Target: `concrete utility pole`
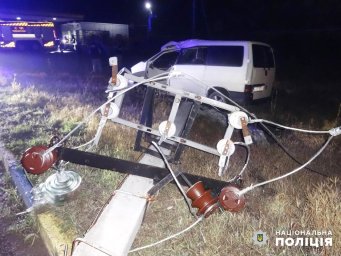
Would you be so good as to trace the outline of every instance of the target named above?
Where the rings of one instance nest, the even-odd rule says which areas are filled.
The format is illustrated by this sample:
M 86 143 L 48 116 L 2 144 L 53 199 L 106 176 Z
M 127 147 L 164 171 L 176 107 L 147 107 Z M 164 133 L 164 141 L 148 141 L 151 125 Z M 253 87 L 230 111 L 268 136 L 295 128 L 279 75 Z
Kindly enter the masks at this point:
M 195 36 L 196 32 L 196 0 L 192 0 L 192 36 Z

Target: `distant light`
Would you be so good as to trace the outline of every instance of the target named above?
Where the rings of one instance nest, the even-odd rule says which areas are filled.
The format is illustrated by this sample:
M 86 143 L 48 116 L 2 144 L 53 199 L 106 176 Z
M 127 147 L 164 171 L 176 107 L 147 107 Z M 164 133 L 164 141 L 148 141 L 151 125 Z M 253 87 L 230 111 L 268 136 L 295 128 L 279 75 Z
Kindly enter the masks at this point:
M 12 34 L 12 37 L 15 38 L 36 38 L 36 35 L 34 34 Z
M 145 8 L 149 10 L 150 10 L 152 6 L 150 2 L 146 2 L 145 4 Z
M 1 47 L 2 48 L 14 48 L 15 46 L 15 42 L 11 42 L 7 44 L 1 44 L 0 48 Z
M 53 21 L 56 21 L 58 19 L 55 17 L 53 17 Z
M 21 17 L 16 17 L 16 20 L 21 20 Z
M 52 41 L 50 41 L 46 43 L 45 42 L 44 47 L 53 47 L 54 46 L 54 42 Z

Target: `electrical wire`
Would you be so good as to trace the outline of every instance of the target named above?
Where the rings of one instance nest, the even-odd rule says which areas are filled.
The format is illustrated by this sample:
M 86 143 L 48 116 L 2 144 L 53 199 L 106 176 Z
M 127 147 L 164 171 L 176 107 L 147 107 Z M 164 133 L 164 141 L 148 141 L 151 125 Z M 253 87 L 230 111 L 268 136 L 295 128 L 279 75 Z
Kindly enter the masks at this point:
M 78 129 L 84 124 L 88 122 L 91 117 L 105 105 L 112 101 L 113 100 L 118 97 L 141 84 L 143 83 L 141 82 L 140 82 L 131 87 L 128 88 L 118 95 L 114 95 L 116 96 L 111 98 L 110 99 L 95 110 L 88 116 L 83 119 L 74 129 L 61 140 L 52 147 L 45 151 L 44 155 L 49 153 L 53 151 L 54 149 L 58 147 L 69 137 Z M 85 151 L 89 151 L 96 145 L 92 142 L 96 141 L 96 140 L 99 135 L 97 133 L 94 138 L 93 138 L 89 141 L 81 145 L 72 148 L 74 149 L 78 149 L 86 146 L 89 145 L 85 150 Z M 166 79 L 161 76 L 165 76 L 169 73 L 163 73 L 155 76 L 149 79 L 148 79 L 144 81 L 150 80 L 155 81 L 154 79 L 161 77 L 163 81 L 163 79 Z M 70 163 L 61 161 L 58 166 L 62 166 L 64 167 L 66 166 Z M 123 68 L 119 73 L 120 75 L 123 71 Z M 29 180 L 31 184 L 33 183 Z M 26 177 L 28 178 L 27 174 Z
M 185 229 L 177 233 L 163 239 L 151 244 L 136 248 L 129 251 L 129 253 L 135 252 L 152 247 L 157 245 L 174 238 L 188 231 L 194 227 L 198 224 L 203 220 L 204 220 L 204 215 L 200 216 L 195 222 Z M 161 149 L 156 142 L 152 141 L 152 143 L 162 157 L 166 165 L 173 177 L 179 189 L 183 195 L 188 206 L 192 214 L 193 214 L 192 209 L 189 198 L 187 196 L 176 176 L 173 171 L 171 167 Z
M 226 172 L 229 166 L 230 159 L 230 155 L 228 154 L 226 158 L 227 158 L 226 161 L 225 165 L 222 169 L 221 173 L 222 174 L 218 173 L 219 176 L 223 176 Z
M 258 119 L 256 115 L 240 105 L 224 94 L 212 86 L 200 80 L 195 77 L 183 72 L 178 72 L 194 80 L 200 84 L 205 86 L 211 89 L 216 92 L 223 97 L 242 110 L 246 113 L 251 117 L 255 119 Z M 258 123 L 263 129 L 277 144 L 293 161 L 301 165 L 302 165 L 302 162 L 295 157 L 278 139 L 274 133 L 264 124 L 262 123 Z M 306 170 L 320 175 L 326 177 L 330 177 L 327 175 L 312 169 L 306 166 Z M 332 131 L 333 129 L 329 130 Z
M 160 244 L 176 237 L 179 236 L 184 233 L 189 231 L 189 230 L 193 228 L 197 225 L 203 220 L 204 220 L 204 216 L 198 218 L 195 222 L 185 229 L 177 233 L 163 239 L 151 244 L 136 248 L 129 251 L 128 253 L 136 252 L 141 250 L 149 248 Z M 82 238 L 76 238 L 73 243 L 72 250 L 71 250 L 73 253 L 75 246 L 74 248 L 74 243 L 79 242 L 77 243 L 81 242 L 84 243 L 89 246 L 109 256 L 113 256 L 114 254 L 106 249 L 96 244 L 92 243 L 89 242 Z
M 167 79 L 165 78 L 169 77 L 164 75 L 169 73 L 163 73 L 155 76 L 151 78 L 147 79 L 135 84 L 127 89 L 123 90 L 118 93 L 113 97 L 109 99 L 104 103 L 92 112 L 87 116 L 72 130 L 62 139 L 57 143 L 45 151 L 44 155 L 48 154 L 58 147 L 66 140 L 76 131 L 82 126 L 86 123 L 90 121 L 90 117 L 91 119 L 101 108 L 115 99 L 120 96 L 131 90 L 144 83 L 149 82 L 157 81 Z
M 135 252 L 152 247 L 157 245 L 174 238 L 188 231 L 194 227 L 198 224 L 203 220 L 204 220 L 204 216 L 202 216 L 195 221 L 195 222 L 185 229 L 177 233 L 163 239 L 157 242 L 147 245 L 130 250 L 129 253 Z
M 253 185 L 250 186 L 242 190 L 237 194 L 242 195 L 252 190 L 257 187 L 265 185 L 284 178 L 296 173 L 301 170 L 306 166 L 308 165 L 322 153 L 330 142 L 332 140 L 333 136 L 330 136 L 323 146 L 305 163 L 300 166 L 296 168 L 290 172 L 283 175 L 266 181 Z
M 171 174 L 172 175 L 175 182 L 183 196 L 190 211 L 194 216 L 196 216 L 193 212 L 191 205 L 190 199 L 187 196 L 180 183 L 177 178 L 177 177 L 174 173 L 169 163 L 166 158 L 161 149 L 156 142 L 152 141 L 152 143 L 157 150 L 159 152 L 163 159 L 165 163 Z
M 250 147 L 246 144 L 242 142 L 234 142 L 235 146 L 236 145 L 244 146 L 247 150 L 247 155 L 244 166 L 243 165 L 242 169 L 238 175 L 238 176 L 242 176 L 243 173 L 247 167 L 250 159 Z
M 181 74 L 188 77 L 196 82 L 200 83 L 198 84 L 207 88 L 211 89 L 216 92 L 224 98 L 231 102 L 232 104 L 241 109 L 247 113 L 251 116 L 255 114 L 250 113 L 249 111 L 245 109 L 236 102 L 234 101 L 229 97 L 225 95 L 214 87 L 210 85 L 187 73 L 176 71 L 173 72 L 176 74 Z M 172 70 L 170 73 L 170 76 L 172 76 Z
M 248 121 L 250 122 L 248 123 L 265 123 L 279 127 L 285 129 L 300 132 L 316 134 L 330 134 L 330 131 L 323 131 L 311 130 L 303 129 L 292 127 L 282 125 L 275 122 L 263 119 L 252 119 Z
M 75 248 L 75 246 L 74 246 L 76 242 L 81 243 L 83 243 L 100 252 L 105 254 L 109 256 L 114 256 L 115 254 L 111 252 L 99 245 L 92 243 L 91 243 L 87 241 L 83 238 L 76 238 L 73 242 L 71 251 L 72 255 Z
M 298 164 L 302 165 L 302 162 L 295 157 L 278 139 L 268 127 L 262 123 L 259 123 L 259 124 L 265 131 L 277 144 L 292 160 Z M 312 169 L 308 167 L 304 168 L 308 171 L 315 173 L 324 177 L 329 177 L 329 176 L 325 174 Z
M 90 144 L 94 141 L 95 141 L 95 138 L 92 139 L 85 143 L 81 145 L 74 147 L 72 148 L 74 149 L 78 149 L 86 146 Z
M 34 206 L 32 206 L 30 207 L 25 210 L 21 212 L 16 213 L 15 215 L 18 216 L 23 215 L 29 213 L 30 213 L 34 210 Z

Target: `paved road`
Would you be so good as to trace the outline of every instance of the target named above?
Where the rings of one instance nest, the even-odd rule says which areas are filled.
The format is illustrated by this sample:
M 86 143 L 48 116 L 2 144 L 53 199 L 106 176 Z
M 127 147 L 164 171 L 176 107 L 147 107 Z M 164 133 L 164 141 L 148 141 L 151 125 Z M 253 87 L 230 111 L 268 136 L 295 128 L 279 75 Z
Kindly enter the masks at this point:
M 52 73 L 65 72 L 77 74 L 85 74 L 92 71 L 91 58 L 87 55 L 83 55 L 76 53 L 51 53 L 43 52 L 35 53 L 27 52 L 5 51 L 0 51 L 0 69 L 6 69 L 20 73 L 25 72 L 39 72 Z M 106 60 L 105 64 L 109 67 Z

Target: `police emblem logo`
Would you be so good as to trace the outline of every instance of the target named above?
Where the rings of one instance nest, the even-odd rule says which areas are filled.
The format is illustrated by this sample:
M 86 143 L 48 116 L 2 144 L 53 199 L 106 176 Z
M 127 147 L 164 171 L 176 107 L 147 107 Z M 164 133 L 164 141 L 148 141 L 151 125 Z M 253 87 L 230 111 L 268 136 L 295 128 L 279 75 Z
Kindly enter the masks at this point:
M 262 242 L 263 240 L 263 234 L 257 234 L 257 240 L 258 242 Z
M 252 238 L 252 239 L 254 243 L 254 244 L 259 245 L 265 245 L 267 241 L 268 238 L 267 237 L 266 233 L 260 230 L 256 232 L 255 232 Z

